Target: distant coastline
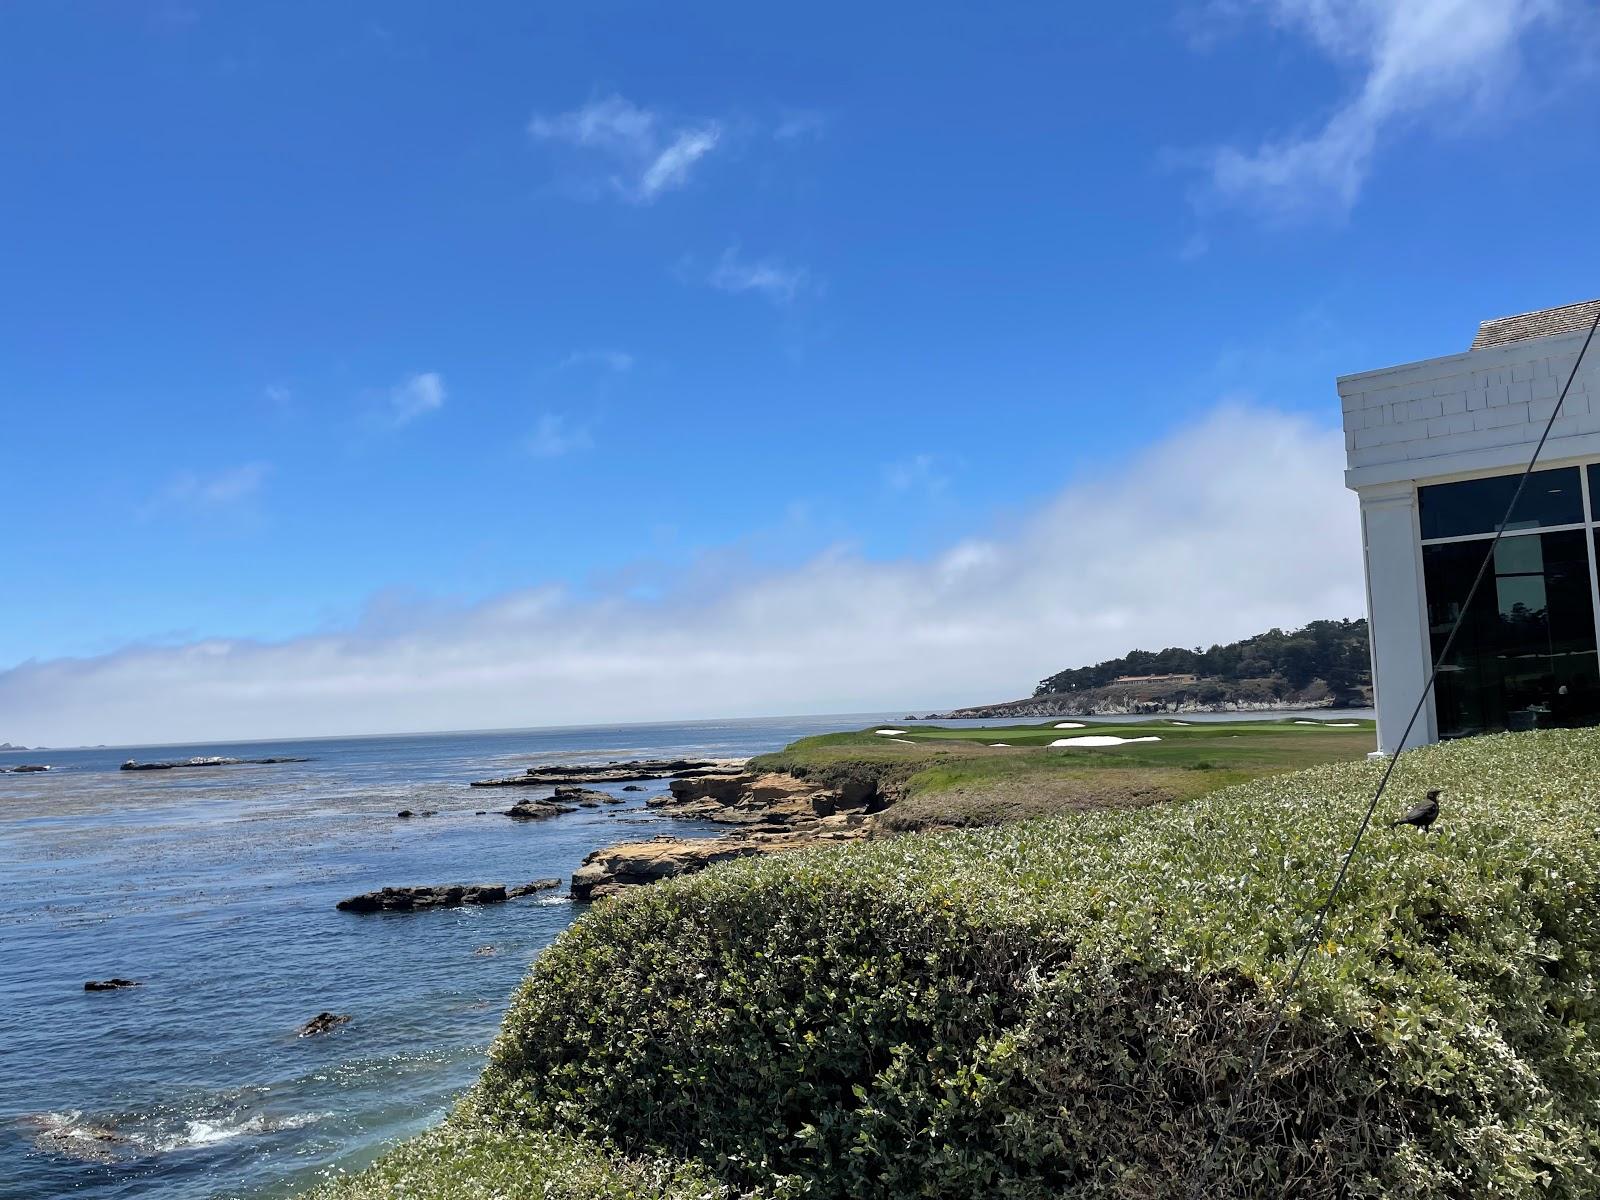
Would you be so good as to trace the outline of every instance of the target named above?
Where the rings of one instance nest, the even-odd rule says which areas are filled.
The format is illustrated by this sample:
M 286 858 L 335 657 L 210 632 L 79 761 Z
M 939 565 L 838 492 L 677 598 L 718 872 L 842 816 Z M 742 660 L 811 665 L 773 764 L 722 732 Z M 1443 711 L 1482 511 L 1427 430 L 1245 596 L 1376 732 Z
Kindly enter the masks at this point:
M 937 720 L 1085 716 L 1128 716 L 1194 713 L 1267 712 L 1295 710 L 1365 708 L 1371 705 L 1370 690 L 1363 687 L 1351 692 L 1336 692 L 1320 679 L 1301 689 L 1288 688 L 1281 680 L 1264 679 L 1226 682 L 1191 678 L 1178 682 L 1119 683 L 962 708 L 907 719 Z

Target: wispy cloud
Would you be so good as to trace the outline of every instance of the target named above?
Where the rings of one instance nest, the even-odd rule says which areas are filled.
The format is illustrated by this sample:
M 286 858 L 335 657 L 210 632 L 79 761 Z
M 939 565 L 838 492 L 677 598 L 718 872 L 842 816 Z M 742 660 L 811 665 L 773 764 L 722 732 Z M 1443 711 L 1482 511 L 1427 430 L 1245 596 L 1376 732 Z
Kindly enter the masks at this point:
M 734 294 L 750 292 L 758 293 L 778 305 L 788 304 L 812 284 L 811 275 L 803 268 L 791 266 L 775 258 L 753 260 L 744 258 L 735 246 L 725 250 L 709 274 L 707 282 L 714 288 Z
M 263 462 L 252 462 L 214 472 L 204 473 L 187 470 L 176 473 L 140 511 L 145 519 L 165 512 L 180 511 L 194 513 L 215 512 L 234 508 L 255 497 L 260 491 L 271 472 L 271 466 Z
M 574 427 L 562 416 L 548 413 L 540 416 L 533 432 L 526 441 L 527 452 L 536 458 L 555 458 L 576 451 L 590 448 L 593 444 L 591 434 L 587 428 Z
M 777 141 L 792 141 L 821 138 L 828 124 L 828 116 L 819 110 L 805 109 L 791 109 L 785 111 L 774 128 L 772 135 Z
M 560 364 L 563 369 L 578 367 L 593 366 L 621 375 L 631 370 L 635 362 L 633 354 L 613 349 L 596 349 L 571 352 Z
M 434 372 L 424 372 L 413 375 L 390 390 L 385 413 L 389 422 L 396 427 L 405 426 L 426 414 L 440 409 L 448 397 L 441 375 Z
M 687 571 L 650 588 L 659 571 L 611 591 L 575 593 L 557 584 L 504 595 L 447 616 L 426 604 L 412 617 L 392 605 L 382 621 L 273 642 L 218 638 L 177 646 L 139 646 L 96 657 L 35 662 L 0 672 L 0 728 L 24 743 L 141 742 L 815 712 L 902 711 L 1016 697 L 1050 669 L 1104 659 L 1138 645 L 1195 645 L 1364 609 L 1357 507 L 1342 483 L 1343 447 L 1339 433 L 1269 409 L 1222 408 L 1095 477 L 1081 479 L 1016 523 L 922 556 L 883 560 L 838 549 L 791 568 Z
M 715 149 L 722 137 L 722 123 L 710 120 L 671 125 L 656 112 L 635 105 L 617 94 L 593 101 L 573 111 L 551 116 L 535 115 L 528 124 L 528 134 L 536 140 L 560 142 L 601 155 L 610 161 L 613 171 L 607 178 L 615 193 L 640 205 L 651 203 L 664 192 L 685 187 L 696 164 Z
M 903 493 L 910 492 L 937 493 L 948 487 L 949 477 L 943 466 L 939 457 L 928 453 L 919 453 L 908 458 L 887 464 L 884 469 L 884 483 L 891 491 Z
M 1202 9 L 1199 28 L 1229 26 L 1244 17 L 1262 17 L 1280 30 L 1308 39 L 1322 55 L 1354 69 L 1360 79 L 1356 88 L 1318 128 L 1270 139 L 1250 149 L 1226 145 L 1204 154 L 1208 202 L 1249 208 L 1282 220 L 1349 209 L 1358 199 L 1383 140 L 1407 125 L 1427 120 L 1459 122 L 1464 110 L 1482 112 L 1516 83 L 1530 34 L 1565 20 L 1576 0 L 1224 0 Z

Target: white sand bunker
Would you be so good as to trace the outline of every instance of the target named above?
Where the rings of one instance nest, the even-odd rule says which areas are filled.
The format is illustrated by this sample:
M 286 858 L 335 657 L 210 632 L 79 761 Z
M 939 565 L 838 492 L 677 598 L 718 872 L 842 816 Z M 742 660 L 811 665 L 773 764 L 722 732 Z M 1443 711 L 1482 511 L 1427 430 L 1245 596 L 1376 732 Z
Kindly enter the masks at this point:
M 1085 723 L 1068 721 L 1056 724 L 1053 728 L 1060 729 L 1077 729 L 1086 727 Z
M 1312 720 L 1297 719 L 1292 722 L 1298 725 L 1312 726 L 1322 728 L 1352 728 L 1359 727 L 1359 722 L 1324 722 Z
M 1115 746 L 1136 743 L 1158 742 L 1162 739 L 1158 736 L 1148 736 L 1129 738 L 1107 735 L 1089 735 L 1073 738 L 1059 739 L 1050 743 L 1050 748 L 1068 748 L 1079 747 L 1086 748 Z
M 1173 725 L 1188 726 L 1193 724 L 1192 722 L 1175 719 L 1171 719 L 1168 723 Z
M 991 748 L 1010 748 L 1010 744 L 1001 742 L 989 744 Z
M 910 739 L 904 738 L 892 738 L 889 740 L 898 744 L 916 745 L 919 744 Z
M 883 728 L 875 730 L 876 735 L 893 737 L 902 736 L 908 732 L 900 729 L 894 729 Z

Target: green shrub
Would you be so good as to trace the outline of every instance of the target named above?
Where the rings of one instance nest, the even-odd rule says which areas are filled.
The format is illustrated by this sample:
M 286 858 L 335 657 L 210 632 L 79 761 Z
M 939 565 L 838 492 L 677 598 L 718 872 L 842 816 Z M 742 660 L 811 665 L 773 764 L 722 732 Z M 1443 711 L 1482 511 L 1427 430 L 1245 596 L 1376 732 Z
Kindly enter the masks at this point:
M 730 1200 L 732 1194 L 701 1170 L 685 1163 L 619 1160 L 588 1144 L 548 1133 L 523 1130 L 513 1131 L 453 1120 L 396 1148 L 363 1173 L 337 1179 L 316 1190 L 307 1200 L 489 1200 L 538 1197 L 542 1200 Z
M 1307 926 L 1378 776 L 1363 762 L 1259 780 L 1195 801 L 1139 810 L 1092 812 L 994 829 L 892 839 L 726 866 L 600 904 L 539 958 L 511 1010 L 468 1110 L 479 1115 L 601 1139 L 633 1155 L 696 1158 L 731 1184 L 819 1196 L 1178 1197 L 1240 1079 Z M 1397 813 L 1429 786 L 1446 789 L 1444 813 L 1432 835 L 1374 827 L 1204 1196 L 1585 1198 L 1599 1191 L 1600 1057 L 1586 1033 L 1597 1012 L 1595 964 L 1600 951 L 1600 733 L 1538 732 L 1428 748 L 1404 759 L 1383 808 Z

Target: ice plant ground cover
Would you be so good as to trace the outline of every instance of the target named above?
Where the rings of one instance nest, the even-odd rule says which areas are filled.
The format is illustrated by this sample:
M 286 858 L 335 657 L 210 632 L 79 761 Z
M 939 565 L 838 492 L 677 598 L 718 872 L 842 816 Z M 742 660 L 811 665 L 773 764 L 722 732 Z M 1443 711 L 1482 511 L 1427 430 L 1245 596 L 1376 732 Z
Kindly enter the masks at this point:
M 1272 776 L 1171 805 L 1074 813 L 1020 824 L 874 840 L 832 850 L 740 862 L 600 903 L 536 961 L 505 1022 L 482 1080 L 434 1139 L 467 1139 L 479 1168 L 414 1146 L 329 1193 L 344 1200 L 376 1196 L 845 1196 L 1178 1197 L 1242 1075 L 1302 936 L 1377 779 L 1376 766 L 1357 760 Z M 1591 1043 L 1600 937 L 1600 731 L 1500 735 L 1428 748 L 1403 759 L 1384 807 L 1398 812 L 1432 786 L 1445 790 L 1444 811 L 1433 833 L 1375 827 L 1354 866 L 1262 1073 L 1224 1144 L 1207 1197 L 1585 1197 L 1600 1188 L 1600 1054 Z

